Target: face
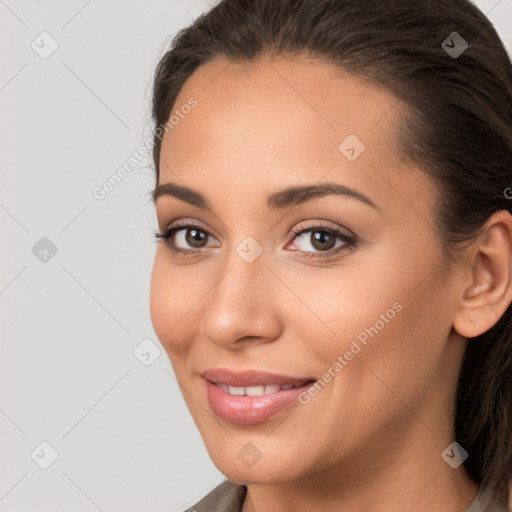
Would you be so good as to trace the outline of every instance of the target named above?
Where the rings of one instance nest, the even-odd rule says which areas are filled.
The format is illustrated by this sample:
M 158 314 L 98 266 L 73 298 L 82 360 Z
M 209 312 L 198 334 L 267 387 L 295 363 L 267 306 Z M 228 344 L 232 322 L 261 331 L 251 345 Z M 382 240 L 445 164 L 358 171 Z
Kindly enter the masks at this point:
M 432 446 L 432 431 L 451 432 L 448 422 L 461 354 L 449 343 L 455 304 L 442 273 L 444 263 L 433 220 L 433 190 L 419 170 L 403 160 L 396 149 L 397 128 L 403 120 L 401 107 L 389 92 L 316 61 L 280 57 L 244 65 L 221 60 L 202 66 L 187 80 L 173 108 L 182 114 L 163 137 L 160 164 L 160 184 L 156 207 L 159 229 L 178 228 L 170 237 L 158 243 L 152 275 L 150 304 L 153 326 L 171 362 L 185 400 L 215 465 L 231 480 L 244 483 L 300 480 L 312 475 L 343 474 L 344 468 L 371 465 L 376 454 L 391 454 L 405 439 L 414 440 L 416 453 Z M 443 440 L 436 455 L 446 447 Z

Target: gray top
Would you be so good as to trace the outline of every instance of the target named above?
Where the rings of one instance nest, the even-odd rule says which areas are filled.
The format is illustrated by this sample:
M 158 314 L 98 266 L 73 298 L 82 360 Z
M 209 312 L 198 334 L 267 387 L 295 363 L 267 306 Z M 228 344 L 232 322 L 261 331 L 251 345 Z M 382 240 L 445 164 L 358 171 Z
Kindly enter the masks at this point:
M 237 484 L 225 479 L 224 481 L 215 488 L 192 507 L 183 512 L 241 512 L 247 489 L 246 486 Z M 492 489 L 480 487 L 479 491 L 464 512 L 512 512 L 512 509 L 508 508 L 508 494 L 494 494 Z

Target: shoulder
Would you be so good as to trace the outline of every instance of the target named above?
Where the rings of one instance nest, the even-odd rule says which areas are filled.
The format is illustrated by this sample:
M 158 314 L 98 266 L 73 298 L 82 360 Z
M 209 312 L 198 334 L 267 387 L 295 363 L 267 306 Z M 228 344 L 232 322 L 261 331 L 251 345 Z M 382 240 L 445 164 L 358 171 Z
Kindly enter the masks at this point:
M 239 512 L 241 511 L 247 488 L 245 486 L 237 484 L 229 480 L 224 480 L 198 502 L 183 512 Z

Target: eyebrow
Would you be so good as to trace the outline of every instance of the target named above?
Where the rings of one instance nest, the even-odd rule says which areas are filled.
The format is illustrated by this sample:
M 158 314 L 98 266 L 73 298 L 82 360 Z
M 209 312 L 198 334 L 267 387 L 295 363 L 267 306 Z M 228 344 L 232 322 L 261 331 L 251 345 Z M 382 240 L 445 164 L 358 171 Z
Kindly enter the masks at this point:
M 296 186 L 284 189 L 271 194 L 267 199 L 267 205 L 269 209 L 274 210 L 282 209 L 292 206 L 304 203 L 313 199 L 324 197 L 330 195 L 340 195 L 356 199 L 376 209 L 379 209 L 377 205 L 364 194 L 354 189 L 347 186 L 335 183 L 324 183 L 319 185 Z M 207 211 L 213 212 L 210 202 L 200 193 L 190 188 L 173 183 L 165 183 L 157 186 L 152 193 L 153 202 L 156 203 L 157 199 L 162 196 L 171 196 Z

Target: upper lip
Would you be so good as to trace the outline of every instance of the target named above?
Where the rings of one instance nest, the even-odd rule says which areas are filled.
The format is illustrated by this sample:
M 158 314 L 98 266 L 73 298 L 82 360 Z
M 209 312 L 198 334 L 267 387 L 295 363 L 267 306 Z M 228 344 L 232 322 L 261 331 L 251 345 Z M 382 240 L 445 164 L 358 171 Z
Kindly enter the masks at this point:
M 214 383 L 221 383 L 235 387 L 248 387 L 268 384 L 275 385 L 297 384 L 315 380 L 309 377 L 293 377 L 266 372 L 258 370 L 248 370 L 236 372 L 227 369 L 218 368 L 206 370 L 202 374 L 203 378 Z

